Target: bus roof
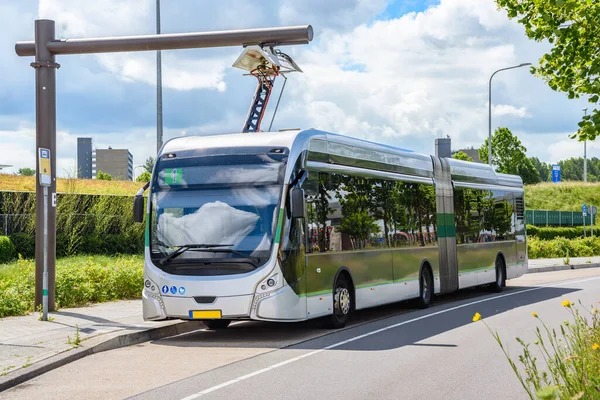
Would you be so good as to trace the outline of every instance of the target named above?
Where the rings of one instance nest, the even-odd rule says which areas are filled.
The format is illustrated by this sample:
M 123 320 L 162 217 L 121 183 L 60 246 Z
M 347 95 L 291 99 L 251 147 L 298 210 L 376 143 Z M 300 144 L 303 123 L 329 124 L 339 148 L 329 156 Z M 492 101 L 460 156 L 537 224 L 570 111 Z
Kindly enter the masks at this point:
M 317 161 L 369 169 L 380 170 L 424 177 L 433 178 L 433 163 L 430 155 L 401 148 L 314 129 L 304 130 L 299 129 L 280 132 L 257 132 L 222 134 L 199 136 L 183 136 L 174 138 L 166 142 L 160 152 L 159 157 L 163 154 L 180 151 L 198 149 L 238 147 L 285 147 L 290 149 L 291 158 L 307 151 L 309 161 Z M 523 183 L 520 176 L 496 173 L 490 165 L 486 164 L 449 159 L 452 180 L 471 183 L 490 184 L 515 187 L 522 187 Z

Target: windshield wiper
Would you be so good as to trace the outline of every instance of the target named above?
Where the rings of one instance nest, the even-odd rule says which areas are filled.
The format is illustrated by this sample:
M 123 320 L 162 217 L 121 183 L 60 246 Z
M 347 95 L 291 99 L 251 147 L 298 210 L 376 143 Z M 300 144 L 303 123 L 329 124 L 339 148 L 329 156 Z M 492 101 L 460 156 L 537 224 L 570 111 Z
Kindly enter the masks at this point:
M 191 250 L 204 249 L 208 250 L 215 249 L 221 247 L 229 247 L 234 245 L 232 244 L 188 244 L 184 245 L 176 247 L 178 248 L 163 258 L 159 261 L 162 266 L 167 262 L 185 252 L 186 251 Z M 233 249 L 229 251 L 234 252 Z

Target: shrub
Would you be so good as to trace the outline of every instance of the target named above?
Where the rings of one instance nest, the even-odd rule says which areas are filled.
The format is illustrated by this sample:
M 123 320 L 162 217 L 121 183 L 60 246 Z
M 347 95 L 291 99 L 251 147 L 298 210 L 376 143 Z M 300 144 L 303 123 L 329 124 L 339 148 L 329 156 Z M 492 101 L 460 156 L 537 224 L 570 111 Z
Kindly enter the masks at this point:
M 143 286 L 143 257 L 135 255 L 113 257 L 103 256 L 81 256 L 64 258 L 57 260 L 56 271 L 56 306 L 62 308 L 83 306 L 94 303 L 126 299 L 140 299 Z M 0 266 L 0 318 L 9 316 L 22 315 L 34 311 L 35 291 L 34 285 L 35 279 L 35 261 L 22 259 Z
M 600 237 L 592 237 L 577 239 L 568 239 L 561 237 L 550 240 L 544 240 L 533 236 L 527 238 L 528 246 L 528 257 L 532 259 L 541 258 L 551 258 L 578 257 L 583 257 L 600 255 Z
M 9 261 L 13 259 L 16 253 L 15 251 L 15 247 L 8 236 L 0 236 L 0 263 L 4 263 Z
M 21 254 L 20 255 L 25 258 L 31 258 L 35 257 L 35 236 L 25 233 L 15 233 L 10 235 L 10 238 L 15 247 L 16 253 L 17 255 Z

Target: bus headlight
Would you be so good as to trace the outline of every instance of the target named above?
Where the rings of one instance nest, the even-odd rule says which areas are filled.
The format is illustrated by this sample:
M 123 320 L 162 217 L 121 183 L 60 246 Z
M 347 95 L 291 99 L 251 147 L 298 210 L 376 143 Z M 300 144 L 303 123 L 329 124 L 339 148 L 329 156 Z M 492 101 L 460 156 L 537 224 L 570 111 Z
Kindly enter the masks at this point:
M 146 278 L 144 282 L 144 290 L 149 293 L 156 294 L 160 293 L 159 292 L 159 288 L 157 284 L 150 279 L 148 278 Z
M 264 280 L 260 283 L 258 292 L 272 291 L 273 290 L 278 289 L 281 285 L 280 279 L 279 276 L 279 272 L 277 272 L 266 279 Z

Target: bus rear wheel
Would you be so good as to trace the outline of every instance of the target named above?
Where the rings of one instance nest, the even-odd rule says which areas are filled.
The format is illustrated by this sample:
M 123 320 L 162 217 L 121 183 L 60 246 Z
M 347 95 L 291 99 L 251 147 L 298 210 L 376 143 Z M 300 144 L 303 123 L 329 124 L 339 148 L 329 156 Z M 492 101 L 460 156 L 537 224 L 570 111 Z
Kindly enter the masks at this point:
M 495 282 L 491 284 L 491 290 L 496 293 L 501 293 L 505 284 L 505 265 L 503 259 L 499 256 L 496 260 L 495 266 L 496 274 L 496 278 Z
M 231 322 L 231 320 L 222 319 L 220 320 L 213 320 L 203 321 L 207 328 L 211 330 L 217 330 L 226 329 L 229 325 Z
M 351 285 L 348 278 L 345 274 L 340 274 L 336 281 L 333 294 L 333 312 L 329 323 L 329 327 L 335 329 L 343 328 L 347 323 L 349 321 L 351 312 L 353 308 L 353 298 L 351 290 Z
M 428 308 L 432 301 L 434 288 L 432 275 L 429 266 L 425 265 L 421 270 L 419 282 L 420 284 L 420 294 L 417 303 L 419 308 Z

